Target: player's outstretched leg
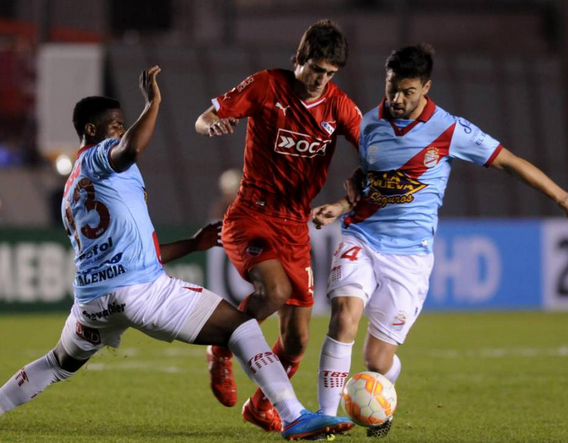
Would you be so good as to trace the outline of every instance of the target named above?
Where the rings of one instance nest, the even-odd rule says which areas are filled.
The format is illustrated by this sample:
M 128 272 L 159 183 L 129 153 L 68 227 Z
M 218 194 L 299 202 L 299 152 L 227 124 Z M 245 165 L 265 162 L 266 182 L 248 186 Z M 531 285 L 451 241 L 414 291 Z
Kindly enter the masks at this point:
M 346 432 L 355 425 L 346 417 L 333 417 L 307 411 L 301 404 L 297 398 L 287 375 L 278 358 L 268 346 L 256 320 L 249 320 L 237 327 L 229 339 L 229 346 L 246 373 L 262 390 L 277 410 L 283 422 L 282 436 L 287 439 L 297 439 L 312 436 Z
M 276 409 L 259 387 L 243 406 L 242 415 L 244 420 L 261 428 L 268 432 L 281 432 L 282 428 L 282 422 Z M 293 356 L 286 353 L 283 346 L 281 337 L 278 337 L 271 351 L 278 357 L 287 374 L 290 380 L 298 369 L 303 356 Z
M 237 388 L 233 373 L 233 365 L 231 360 L 233 355 L 230 349 L 224 346 L 212 345 L 214 346 L 208 346 L 206 355 L 208 363 L 208 367 L 210 375 L 210 386 L 214 395 L 221 404 L 228 407 L 233 407 L 237 401 Z M 238 311 L 245 312 L 250 298 L 250 295 L 243 299 L 238 307 Z
M 233 365 L 231 360 L 233 355 L 231 351 L 227 348 L 222 346 L 208 346 L 206 354 L 210 376 L 210 386 L 214 395 L 221 404 L 228 407 L 232 407 L 236 404 L 237 398 L 237 388 L 233 373 Z
M 5 413 L 20 405 L 33 399 L 46 388 L 53 383 L 67 379 L 74 374 L 61 368 L 52 349 L 49 353 L 35 361 L 30 363 L 20 370 L 0 388 L 0 415 Z

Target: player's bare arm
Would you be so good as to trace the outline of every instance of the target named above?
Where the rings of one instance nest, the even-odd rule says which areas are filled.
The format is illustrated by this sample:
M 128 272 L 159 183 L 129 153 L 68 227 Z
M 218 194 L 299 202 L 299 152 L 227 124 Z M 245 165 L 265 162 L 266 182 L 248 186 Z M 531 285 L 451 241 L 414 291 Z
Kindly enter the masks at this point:
M 144 152 L 153 134 L 161 100 L 160 90 L 156 78 L 161 71 L 158 66 L 154 66 L 149 69 L 143 71 L 140 76 L 139 81 L 140 88 L 145 100 L 145 106 L 143 111 L 137 121 L 126 131 L 117 147 L 112 150 L 110 156 L 113 166 L 117 172 L 122 172 L 126 170 L 137 161 L 138 157 Z
M 339 217 L 345 214 L 351 210 L 353 207 L 346 196 L 340 200 L 332 204 L 327 204 L 314 208 L 311 214 L 313 223 L 317 229 L 321 229 L 322 227 L 332 223 Z
M 216 246 L 222 246 L 221 235 L 222 221 L 209 224 L 194 234 L 191 238 L 177 241 L 172 243 L 160 244 L 161 259 L 163 264 L 167 263 L 185 256 L 193 252 L 204 251 Z
M 543 172 L 531 163 L 522 158 L 515 155 L 504 147 L 490 166 L 507 172 L 512 175 L 517 177 L 533 188 L 540 191 L 556 202 L 568 217 L 568 193 L 559 186 Z
M 195 125 L 196 132 L 202 135 L 211 137 L 216 136 L 220 136 L 234 133 L 233 127 L 239 123 L 239 120 L 232 117 L 226 118 L 220 118 L 214 106 L 213 105 L 197 118 Z
M 364 175 L 361 168 L 357 167 L 349 178 L 345 180 L 344 184 L 344 188 L 347 194 L 346 198 L 353 206 L 360 200 L 363 187 Z

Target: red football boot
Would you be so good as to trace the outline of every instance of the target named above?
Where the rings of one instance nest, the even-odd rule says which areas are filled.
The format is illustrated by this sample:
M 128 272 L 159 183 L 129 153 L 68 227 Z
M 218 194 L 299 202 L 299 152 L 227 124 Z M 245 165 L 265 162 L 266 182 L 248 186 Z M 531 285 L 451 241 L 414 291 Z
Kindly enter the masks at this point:
M 212 346 L 207 346 L 207 358 L 210 376 L 210 385 L 214 395 L 220 403 L 227 407 L 231 407 L 235 405 L 237 400 L 237 389 L 233 374 L 231 357 L 219 357 L 213 353 Z

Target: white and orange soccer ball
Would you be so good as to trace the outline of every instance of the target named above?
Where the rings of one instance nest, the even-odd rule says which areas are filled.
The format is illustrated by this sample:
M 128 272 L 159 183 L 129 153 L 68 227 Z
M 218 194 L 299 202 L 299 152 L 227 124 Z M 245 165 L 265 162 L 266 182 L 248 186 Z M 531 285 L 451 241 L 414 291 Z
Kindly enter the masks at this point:
M 345 412 L 356 424 L 367 427 L 380 425 L 391 419 L 397 407 L 397 395 L 394 385 L 385 377 L 379 373 L 367 371 L 355 374 L 346 384 L 342 392 L 341 400 L 341 404 Z

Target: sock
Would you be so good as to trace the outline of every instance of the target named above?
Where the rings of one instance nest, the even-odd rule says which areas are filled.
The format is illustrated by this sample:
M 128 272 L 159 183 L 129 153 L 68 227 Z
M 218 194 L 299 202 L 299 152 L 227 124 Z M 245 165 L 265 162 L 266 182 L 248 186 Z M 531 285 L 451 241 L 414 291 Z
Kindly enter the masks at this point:
M 277 409 L 283 421 L 289 423 L 295 420 L 304 408 L 297 398 L 287 375 L 278 358 L 270 349 L 256 320 L 249 320 L 241 325 L 234 331 L 229 340 L 229 347 L 241 365 L 248 377 L 260 387 L 267 397 Z
M 283 367 L 287 374 L 289 379 L 291 379 L 298 369 L 302 358 L 302 356 L 291 356 L 285 353 L 283 345 L 280 337 L 279 336 L 272 349 L 273 353 L 278 356 Z M 257 410 L 266 410 L 271 408 L 272 404 L 259 387 L 257 389 L 251 398 L 251 402 Z
M 233 354 L 229 348 L 224 346 L 219 346 L 215 345 L 211 348 L 213 354 L 218 357 L 231 359 L 233 356 Z M 246 312 L 247 305 L 251 294 L 243 299 L 239 305 L 237 309 L 242 312 Z
M 327 415 L 336 416 L 341 396 L 342 391 L 350 369 L 352 349 L 354 342 L 350 343 L 343 343 L 326 336 L 321 350 L 318 377 L 318 399 L 320 407 L 323 413 Z
M 39 359 L 27 365 L 19 371 L 0 388 L 0 411 L 7 412 L 16 407 L 33 399 L 51 384 L 69 378 L 73 373 L 65 371 L 59 367 L 54 352 L 52 351 Z
M 397 355 L 395 354 L 393 358 L 393 362 L 391 368 L 384 374 L 382 374 L 394 384 L 399 376 L 401 371 L 401 362 Z

